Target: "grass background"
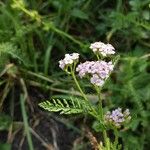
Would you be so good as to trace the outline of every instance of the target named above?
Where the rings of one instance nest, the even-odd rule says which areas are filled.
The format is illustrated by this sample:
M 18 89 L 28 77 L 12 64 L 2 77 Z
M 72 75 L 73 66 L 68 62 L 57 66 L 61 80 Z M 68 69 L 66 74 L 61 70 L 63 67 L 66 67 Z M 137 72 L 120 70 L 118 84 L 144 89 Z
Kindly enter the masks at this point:
M 124 150 L 148 150 L 150 147 L 150 127 L 149 129 L 150 119 L 150 57 L 150 1 L 148 0 L 101 0 L 39 0 L 6 0 L 0 2 L 0 90 L 0 131 L 10 130 L 10 126 L 16 123 L 14 111 L 15 106 L 14 101 L 16 93 L 20 99 L 21 109 L 25 110 L 26 103 L 22 100 L 29 97 L 28 91 L 30 87 L 39 88 L 46 92 L 50 90 L 48 97 L 67 97 L 70 92 L 70 87 L 72 87 L 72 93 L 75 94 L 74 86 L 70 78 L 65 76 L 58 66 L 58 61 L 63 57 L 65 53 L 76 52 L 80 53 L 83 60 L 92 59 L 93 55 L 89 48 L 90 42 L 101 41 L 111 43 L 116 49 L 117 53 L 121 56 L 117 66 L 110 80 L 106 85 L 104 91 L 104 99 L 106 99 L 105 105 L 109 108 L 123 107 L 124 108 L 128 107 L 131 111 L 133 118 L 128 130 L 125 132 L 121 132 L 120 136 L 125 146 Z M 23 112 L 23 121 L 27 133 L 29 133 L 27 118 L 29 114 L 27 110 Z M 0 145 L 0 149 L 3 147 L 10 148 L 6 143 Z M 30 133 L 28 136 L 30 148 L 32 149 L 32 144 L 30 144 Z M 88 94 L 94 96 L 91 88 Z M 18 87 L 23 90 L 18 91 Z M 87 83 L 85 86 L 89 86 Z

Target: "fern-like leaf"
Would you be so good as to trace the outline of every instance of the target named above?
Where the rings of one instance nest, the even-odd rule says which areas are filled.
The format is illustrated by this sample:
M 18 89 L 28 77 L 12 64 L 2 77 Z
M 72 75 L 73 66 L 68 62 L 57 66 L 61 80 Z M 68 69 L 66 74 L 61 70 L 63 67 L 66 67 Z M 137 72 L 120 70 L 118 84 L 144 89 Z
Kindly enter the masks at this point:
M 53 112 L 60 112 L 60 114 L 77 114 L 85 112 L 85 108 L 86 106 L 86 110 L 90 110 L 90 109 L 89 105 L 82 101 L 77 99 L 73 99 L 71 98 L 70 100 L 62 99 L 64 100 L 56 99 L 52 99 L 52 102 L 48 101 L 43 102 L 39 103 L 39 106 L 46 110 Z
M 0 70 L 4 68 L 5 66 L 9 61 L 9 59 L 10 57 L 18 60 L 24 63 L 25 64 L 26 57 L 25 59 L 24 53 L 21 53 L 21 50 L 17 48 L 18 47 L 14 45 L 14 44 L 10 42 L 6 42 L 4 43 L 0 43 Z
M 9 55 L 14 58 L 21 60 L 23 62 L 24 61 L 22 57 L 22 55 L 19 49 L 13 44 L 9 42 L 4 42 L 6 43 L 1 43 L 0 46 L 0 56 L 1 58 L 3 54 L 4 55 L 5 53 L 5 55 Z

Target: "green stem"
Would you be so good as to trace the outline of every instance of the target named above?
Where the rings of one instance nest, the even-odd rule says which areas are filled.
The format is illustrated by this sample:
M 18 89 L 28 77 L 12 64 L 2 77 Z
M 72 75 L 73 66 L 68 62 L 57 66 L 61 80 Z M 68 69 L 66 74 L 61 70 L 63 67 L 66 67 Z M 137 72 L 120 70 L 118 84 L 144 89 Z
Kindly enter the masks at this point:
M 104 122 L 104 117 L 102 104 L 101 93 L 101 89 L 99 89 L 96 85 L 95 88 L 98 94 L 99 106 L 100 116 L 100 120 L 103 124 Z M 103 131 L 103 135 L 104 141 L 106 148 L 106 150 L 109 150 L 110 149 L 109 142 L 107 135 L 107 133 L 104 127 Z
M 102 101 L 101 97 L 101 93 L 100 89 L 97 89 L 98 95 L 99 106 L 100 114 L 100 118 L 103 122 L 104 121 L 103 112 Z
M 58 34 L 65 37 L 69 39 L 80 46 L 80 47 L 84 47 L 85 45 L 83 43 L 76 39 L 72 36 L 65 32 L 57 28 L 53 25 L 51 25 L 50 29 L 57 33 Z M 44 25 L 45 25 L 45 24 L 44 23 Z
M 106 150 L 110 150 L 110 146 L 109 139 L 108 139 L 106 130 L 103 130 L 103 135 L 106 148 Z
M 100 60 L 100 58 L 98 54 L 96 54 L 97 59 Z
M 71 74 L 75 82 L 75 83 L 79 90 L 81 94 L 86 101 L 88 101 L 87 97 L 86 96 L 82 90 L 78 82 L 74 73 L 74 71 L 71 71 Z
M 89 106 L 92 111 L 90 112 L 90 116 L 91 115 L 97 119 L 98 119 L 97 113 L 93 107 L 93 105 L 92 107 L 88 99 L 81 88 L 78 82 L 74 73 L 75 71 L 74 72 L 75 67 L 75 65 L 73 69 L 71 67 L 71 74 L 77 87 L 80 92 L 82 96 L 85 100 L 87 103 L 88 101 Z
M 117 148 L 118 142 L 118 130 L 116 129 L 114 129 L 115 138 L 114 145 L 114 150 L 118 149 Z

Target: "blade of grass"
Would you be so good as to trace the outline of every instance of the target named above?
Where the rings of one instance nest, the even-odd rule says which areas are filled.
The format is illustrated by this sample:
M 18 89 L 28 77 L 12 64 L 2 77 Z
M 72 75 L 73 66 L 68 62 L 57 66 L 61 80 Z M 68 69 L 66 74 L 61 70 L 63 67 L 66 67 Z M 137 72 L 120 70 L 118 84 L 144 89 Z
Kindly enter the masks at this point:
M 25 107 L 25 102 L 28 96 L 26 87 L 23 79 L 20 79 L 20 82 L 22 86 L 24 94 L 21 94 L 20 97 L 20 101 L 22 114 L 24 125 L 25 132 L 26 134 L 29 147 L 29 150 L 34 150 L 33 146 L 32 139 L 30 132 L 30 128 L 28 122 L 28 118 L 27 113 Z
M 26 69 L 21 69 L 21 70 L 29 75 L 33 76 L 46 81 L 50 83 L 54 83 L 55 81 L 51 79 L 50 78 L 43 75 L 39 73 L 35 73 L 30 71 L 24 70 Z
M 37 62 L 36 53 L 34 46 L 33 37 L 32 32 L 28 37 L 28 43 L 31 59 L 32 57 L 32 61 L 34 65 L 34 71 L 37 72 L 38 72 L 38 66 Z
M 3 104 L 5 99 L 7 96 L 9 92 L 11 87 L 10 86 L 10 82 L 8 81 L 5 86 L 4 91 L 3 89 L 3 94 L 0 99 L 0 112 L 1 112 L 3 108 Z
M 53 34 L 54 36 L 53 32 L 50 37 L 49 44 L 48 48 L 46 50 L 45 55 L 44 59 L 45 57 L 44 62 L 44 74 L 47 75 L 48 75 L 49 63 L 50 65 L 49 61 L 50 62 L 51 53 L 53 46 L 53 45 L 55 42 L 56 41 L 53 42 L 54 38 L 53 40 Z

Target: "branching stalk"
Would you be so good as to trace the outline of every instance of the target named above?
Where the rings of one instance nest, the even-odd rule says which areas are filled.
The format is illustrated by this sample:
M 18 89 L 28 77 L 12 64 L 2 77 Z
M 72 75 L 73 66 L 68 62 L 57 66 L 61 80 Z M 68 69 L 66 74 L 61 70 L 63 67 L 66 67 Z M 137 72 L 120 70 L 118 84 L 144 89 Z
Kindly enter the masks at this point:
M 71 74 L 76 85 L 82 96 L 85 100 L 86 101 L 88 102 L 90 107 L 93 112 L 94 113 L 90 112 L 91 115 L 98 119 L 97 117 L 97 113 L 93 107 L 91 105 L 88 99 L 81 88 L 80 85 L 77 80 L 74 72 L 75 66 L 74 66 L 73 71 L 71 67 Z

